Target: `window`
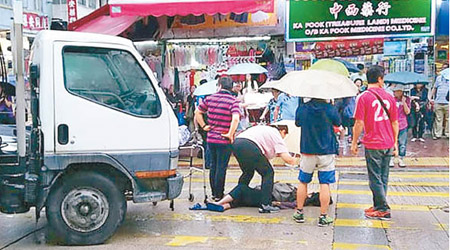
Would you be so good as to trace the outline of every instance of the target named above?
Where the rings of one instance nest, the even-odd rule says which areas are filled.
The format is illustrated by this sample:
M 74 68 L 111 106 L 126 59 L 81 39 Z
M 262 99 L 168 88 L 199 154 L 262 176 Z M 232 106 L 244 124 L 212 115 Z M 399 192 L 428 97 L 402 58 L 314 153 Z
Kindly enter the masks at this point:
M 88 7 L 92 9 L 96 9 L 96 1 L 98 0 L 89 0 L 89 6 Z
M 134 57 L 129 52 L 118 50 L 98 48 L 80 47 L 66 47 L 63 53 L 64 73 L 65 85 L 69 92 L 100 104 L 135 115 L 152 117 L 159 116 L 161 109 L 161 104 L 154 88 L 149 79 Z
M 0 5 L 3 5 L 12 6 L 12 0 L 0 0 Z
M 78 0 L 78 4 L 85 6 L 86 6 L 86 0 Z

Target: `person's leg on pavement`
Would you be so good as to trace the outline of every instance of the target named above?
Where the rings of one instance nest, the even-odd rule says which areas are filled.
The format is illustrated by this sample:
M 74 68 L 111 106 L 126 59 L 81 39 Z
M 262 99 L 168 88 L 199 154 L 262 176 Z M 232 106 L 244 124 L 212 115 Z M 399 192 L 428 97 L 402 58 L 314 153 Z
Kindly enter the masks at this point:
M 318 156 L 319 160 L 318 165 L 318 175 L 320 186 L 319 198 L 320 200 L 320 212 L 321 212 L 318 223 L 319 226 L 325 226 L 330 225 L 334 220 L 328 216 L 328 211 L 331 194 L 329 185 L 336 182 L 335 173 L 335 155 L 322 155 Z
M 421 139 L 422 143 L 424 140 L 423 140 L 423 136 L 425 129 L 425 117 L 423 113 L 419 113 L 418 120 L 418 138 Z
M 383 173 L 384 165 L 389 165 L 389 157 L 384 157 L 386 152 L 383 150 L 372 150 L 366 148 L 365 152 L 367 168 L 368 169 L 369 185 L 373 195 L 373 200 L 374 206 L 370 208 L 365 210 L 365 215 L 369 218 L 390 219 L 390 214 L 388 211 L 389 207 L 387 205 L 386 196 L 387 188 L 387 184 L 383 179 Z
M 216 145 L 211 143 L 207 143 L 208 152 L 210 160 L 210 175 L 209 175 L 211 191 L 212 191 L 212 195 L 213 199 L 217 197 L 216 190 L 215 179 L 217 167 L 217 150 Z
M 250 182 L 254 175 L 255 169 L 254 158 L 260 151 L 258 147 L 253 143 L 246 139 L 238 138 L 234 143 L 232 147 L 235 156 L 238 162 L 241 169 L 242 173 L 239 179 L 239 184 L 244 184 L 248 186 Z
M 414 122 L 412 129 L 412 141 L 414 141 L 419 138 L 419 120 L 420 114 L 419 112 L 411 111 L 411 114 L 413 118 Z
M 231 154 L 231 145 L 229 144 L 218 144 L 217 146 L 218 150 L 216 150 L 217 160 L 217 165 L 214 182 L 216 187 L 216 197 L 221 199 L 224 195 L 224 189 L 226 176 L 226 172 Z
M 444 135 L 448 138 L 449 136 L 449 106 L 450 105 L 446 104 L 444 106 L 443 104 L 444 115 L 444 119 L 443 119 L 445 123 Z
M 261 205 L 269 205 L 271 204 L 271 200 L 274 182 L 274 171 L 272 166 L 268 160 L 265 156 L 261 154 L 256 158 L 254 159 L 256 167 L 256 170 L 258 173 L 262 178 L 261 185 L 262 197 L 261 201 Z
M 399 149 L 399 154 L 400 158 L 399 165 L 401 167 L 406 167 L 406 166 L 403 160 L 406 155 L 407 143 L 407 128 L 406 128 L 399 131 L 398 141 Z
M 393 149 L 388 149 L 390 150 L 385 150 L 382 161 L 381 166 L 381 178 L 383 183 L 383 187 L 385 194 L 386 198 L 387 196 L 388 187 L 389 173 L 389 168 L 388 163 L 393 156 Z M 387 207 L 388 208 L 389 208 L 388 204 Z
M 294 221 L 301 223 L 305 221 L 304 217 L 303 208 L 307 195 L 307 184 L 311 182 L 314 170 L 317 164 L 317 155 L 307 155 L 303 154 L 300 160 L 300 169 L 298 178 L 299 182 L 297 193 L 297 209 L 293 216 Z
M 441 104 L 435 104 L 435 115 L 434 126 L 433 131 L 434 129 L 433 139 L 437 139 L 441 137 L 442 136 L 443 122 L 444 116 L 444 112 Z

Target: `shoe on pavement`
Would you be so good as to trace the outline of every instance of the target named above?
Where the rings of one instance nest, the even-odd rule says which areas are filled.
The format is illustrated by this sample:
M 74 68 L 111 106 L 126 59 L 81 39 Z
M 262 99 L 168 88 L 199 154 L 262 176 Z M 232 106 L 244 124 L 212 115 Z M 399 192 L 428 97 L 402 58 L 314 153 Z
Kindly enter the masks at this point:
M 394 161 L 394 157 L 391 157 L 389 164 L 389 167 L 393 168 L 395 166 Z
M 399 167 L 401 168 L 405 168 L 406 166 L 406 165 L 403 160 L 403 158 L 400 158 L 399 161 Z
M 373 208 L 375 207 L 371 207 L 369 208 L 364 210 L 365 213 L 377 211 Z
M 412 137 L 411 142 L 413 142 L 417 141 L 417 138 L 413 138 Z
M 425 139 L 423 138 L 419 138 L 419 141 L 423 143 L 425 142 Z
M 436 140 L 441 138 L 439 137 L 433 136 L 433 138 L 431 139 Z
M 276 213 L 280 211 L 280 208 L 269 205 L 261 205 L 261 207 L 259 209 L 259 213 Z
M 295 222 L 300 223 L 304 223 L 305 221 L 304 214 L 303 212 L 299 212 L 298 209 L 293 215 L 292 217 Z
M 375 211 L 377 210 L 370 212 L 366 212 L 365 215 L 367 218 L 372 219 L 387 220 L 391 220 L 391 213 L 387 211 Z
M 333 218 L 330 217 L 326 215 L 321 215 L 319 218 L 318 222 L 318 226 L 320 227 L 324 227 L 329 225 L 333 223 Z

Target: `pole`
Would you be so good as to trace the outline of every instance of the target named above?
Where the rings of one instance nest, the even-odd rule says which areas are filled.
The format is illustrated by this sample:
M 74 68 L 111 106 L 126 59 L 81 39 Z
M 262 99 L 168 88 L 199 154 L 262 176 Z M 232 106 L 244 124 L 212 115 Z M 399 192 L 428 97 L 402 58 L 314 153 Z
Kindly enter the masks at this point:
M 17 147 L 19 159 L 19 164 L 24 167 L 25 161 L 26 148 L 25 127 L 25 101 L 24 70 L 23 47 L 23 27 L 22 23 L 23 17 L 23 6 L 21 0 L 15 0 L 13 7 L 14 16 L 13 27 L 14 40 L 13 45 L 14 65 L 14 69 L 16 77 L 16 118 L 17 140 Z

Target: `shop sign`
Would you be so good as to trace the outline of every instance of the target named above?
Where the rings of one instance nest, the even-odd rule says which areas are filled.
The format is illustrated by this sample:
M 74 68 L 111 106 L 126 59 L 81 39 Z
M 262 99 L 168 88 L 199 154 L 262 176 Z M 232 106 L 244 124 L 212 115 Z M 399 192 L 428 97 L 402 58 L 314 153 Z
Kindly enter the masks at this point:
M 46 16 L 42 16 L 37 14 L 31 13 L 23 13 L 23 27 L 25 30 L 29 30 L 34 31 L 44 30 L 48 28 L 48 17 Z
M 77 16 L 77 1 L 75 0 L 69 0 L 67 1 L 68 17 L 68 22 L 69 24 L 74 22 L 78 19 Z
M 434 30 L 435 0 L 340 0 L 330 1 L 326 0 L 322 1 L 298 1 L 290 0 L 287 5 L 286 36 L 286 41 L 322 41 L 336 39 L 355 39 L 375 37 L 400 37 L 423 36 L 430 36 L 434 35 Z
M 338 41 L 324 42 L 317 42 L 313 50 L 316 58 L 318 59 L 322 58 L 345 57 L 357 56 L 364 55 L 383 54 L 383 47 L 384 39 L 375 39 L 353 40 Z

